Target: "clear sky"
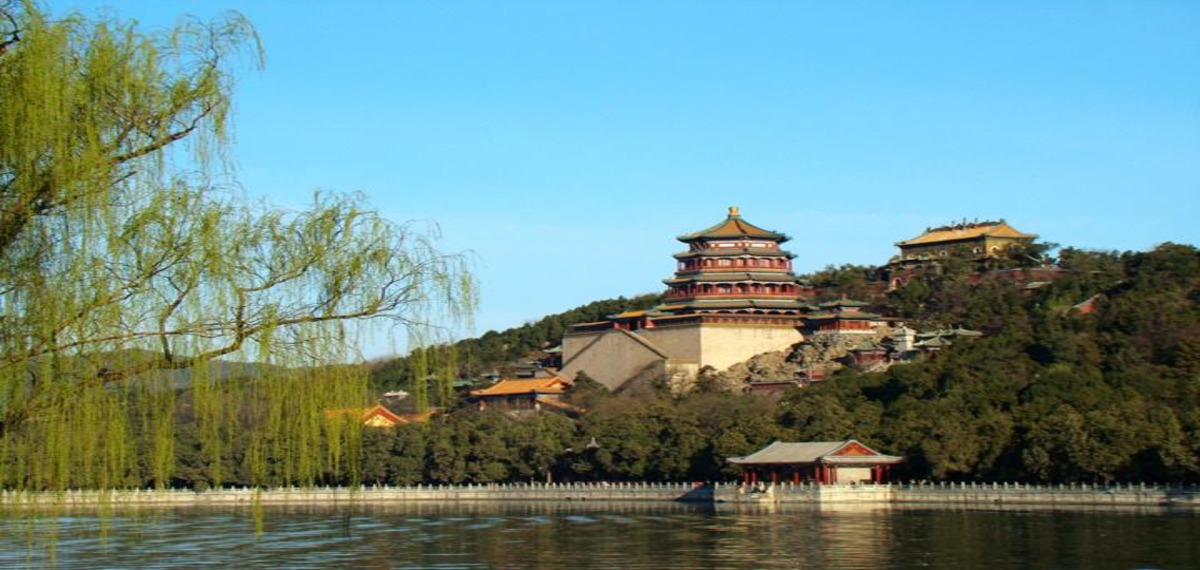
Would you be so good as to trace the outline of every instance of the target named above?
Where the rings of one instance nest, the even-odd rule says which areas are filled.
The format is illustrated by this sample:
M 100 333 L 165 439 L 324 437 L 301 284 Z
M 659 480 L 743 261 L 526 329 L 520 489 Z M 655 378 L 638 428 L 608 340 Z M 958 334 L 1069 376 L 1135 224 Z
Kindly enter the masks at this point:
M 239 179 L 249 195 L 300 207 L 316 189 L 363 192 L 389 219 L 438 222 L 446 250 L 473 252 L 483 295 L 475 333 L 508 328 L 595 300 L 661 291 L 682 246 L 673 237 L 716 224 L 733 204 L 755 225 L 789 234 L 798 273 L 836 264 L 882 264 L 895 253 L 894 243 L 955 220 L 1004 218 L 1018 229 L 1066 246 L 1111 250 L 1145 250 L 1165 241 L 1198 244 L 1200 237 L 1200 1 L 837 2 L 441 1 L 48 0 L 51 13 L 107 6 L 154 29 L 186 13 L 208 20 L 228 8 L 243 12 L 257 27 L 267 52 L 266 70 L 244 72 L 237 91 L 236 146 Z M 390 351 L 379 345 L 364 349 L 370 357 Z

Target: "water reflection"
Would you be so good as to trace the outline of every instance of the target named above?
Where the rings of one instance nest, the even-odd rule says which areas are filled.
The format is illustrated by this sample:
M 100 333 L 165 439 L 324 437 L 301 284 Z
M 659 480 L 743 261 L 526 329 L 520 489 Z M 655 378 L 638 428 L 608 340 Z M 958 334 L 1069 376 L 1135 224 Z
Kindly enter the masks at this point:
M 711 507 L 662 503 L 430 503 L 357 507 L 268 507 L 259 518 L 248 508 L 131 510 L 103 515 L 85 512 L 6 513 L 0 516 L 0 567 L 109 567 L 176 568 L 184 567 L 295 568 L 341 567 L 390 568 L 963 568 L 1193 567 L 1200 558 L 1200 519 L 1195 513 L 1145 509 L 1139 511 L 965 510 L 844 505 L 820 507 L 812 505 Z
M 718 552 L 728 563 L 756 567 L 827 568 L 875 568 L 896 566 L 896 561 L 892 560 L 893 520 L 886 508 L 874 505 L 845 504 L 841 505 L 719 505 L 720 520 L 732 521 L 720 541 Z

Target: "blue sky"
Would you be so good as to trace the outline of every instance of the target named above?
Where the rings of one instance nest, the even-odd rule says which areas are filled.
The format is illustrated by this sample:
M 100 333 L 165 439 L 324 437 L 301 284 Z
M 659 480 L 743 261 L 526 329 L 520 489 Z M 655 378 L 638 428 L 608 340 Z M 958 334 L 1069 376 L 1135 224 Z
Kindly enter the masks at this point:
M 659 291 L 674 269 L 675 236 L 715 224 L 733 204 L 754 224 L 789 234 L 798 273 L 842 263 L 881 264 L 894 254 L 894 243 L 953 220 L 1001 218 L 1050 242 L 1091 249 L 1144 250 L 1163 242 L 1200 243 L 1200 43 L 1200 2 L 1133 1 L 1119 2 L 666 2 L 480 2 L 82 1 L 50 2 L 51 12 L 106 7 L 155 29 L 186 13 L 205 19 L 235 8 L 255 23 L 267 51 L 266 69 L 242 73 L 237 94 L 235 153 L 239 180 L 249 195 L 300 207 L 316 189 L 363 192 L 389 219 L 437 222 L 447 250 L 473 252 L 483 295 L 475 333 L 512 327 L 595 300 Z M 391 351 L 382 345 L 364 348 L 369 357 Z

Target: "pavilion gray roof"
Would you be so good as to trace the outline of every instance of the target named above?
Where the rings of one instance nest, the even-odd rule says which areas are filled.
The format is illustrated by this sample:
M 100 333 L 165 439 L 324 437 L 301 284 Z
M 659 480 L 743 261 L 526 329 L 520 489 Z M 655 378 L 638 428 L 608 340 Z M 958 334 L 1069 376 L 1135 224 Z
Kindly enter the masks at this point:
M 884 455 L 854 439 L 841 441 L 805 442 L 786 442 L 776 441 L 764 448 L 747 456 L 728 458 L 729 463 L 748 465 L 821 463 L 849 465 L 862 464 L 874 465 L 898 463 L 904 459 L 898 456 Z M 868 455 L 834 455 L 839 451 L 853 444 L 860 446 L 871 453 Z

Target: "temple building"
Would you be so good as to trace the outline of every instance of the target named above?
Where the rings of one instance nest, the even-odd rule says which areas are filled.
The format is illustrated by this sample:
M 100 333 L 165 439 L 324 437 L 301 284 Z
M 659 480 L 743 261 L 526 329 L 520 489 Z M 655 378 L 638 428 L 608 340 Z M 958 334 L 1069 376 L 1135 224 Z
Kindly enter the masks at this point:
M 1031 244 L 1038 236 L 1024 233 L 1013 228 L 1003 220 L 970 223 L 964 222 L 941 227 L 928 229 L 919 236 L 895 244 L 901 251 L 895 262 L 915 262 L 931 260 L 949 256 L 955 256 L 973 259 L 1000 258 L 1005 256 L 1011 246 Z
M 830 334 L 857 334 L 874 335 L 877 329 L 886 325 L 886 321 L 878 314 L 862 311 L 869 303 L 848 299 L 840 299 L 819 304 L 817 311 L 808 313 L 805 317 L 807 332 L 815 335 Z
M 720 371 L 762 353 L 783 350 L 803 339 L 799 319 L 808 306 L 803 300 L 812 292 L 799 282 L 792 269 L 793 255 L 780 247 L 790 239 L 787 235 L 764 229 L 745 221 L 736 207 L 731 207 L 725 220 L 709 228 L 677 237 L 688 249 L 675 255 L 676 269 L 673 277 L 664 281 L 667 286 L 664 303 L 654 309 L 616 314 L 603 321 L 577 325 L 564 338 L 562 346 L 563 365 L 560 373 L 571 379 L 580 371 L 613 390 L 636 378 L 663 378 L 671 382 L 684 382 L 695 378 L 701 367 L 710 366 Z
M 491 386 L 470 392 L 471 399 L 479 409 L 497 409 L 503 411 L 540 411 L 547 408 L 557 411 L 562 411 L 572 408 L 561 401 L 561 397 L 570 386 L 570 382 L 557 374 L 547 377 L 502 379 Z
M 964 222 L 929 229 L 915 237 L 895 244 L 901 251 L 880 269 L 879 276 L 892 289 L 900 287 L 925 268 L 936 266 L 944 260 L 951 259 L 970 261 L 980 269 L 993 268 L 990 272 L 976 274 L 972 279 L 981 280 L 985 275 L 1023 283 L 1051 280 L 1057 276 L 1057 270 L 1045 267 L 1025 267 L 1000 271 L 995 270 L 1017 261 L 1017 257 L 1027 254 L 1037 235 L 1020 232 L 1004 221 Z M 1027 258 L 1019 263 L 1028 263 Z

